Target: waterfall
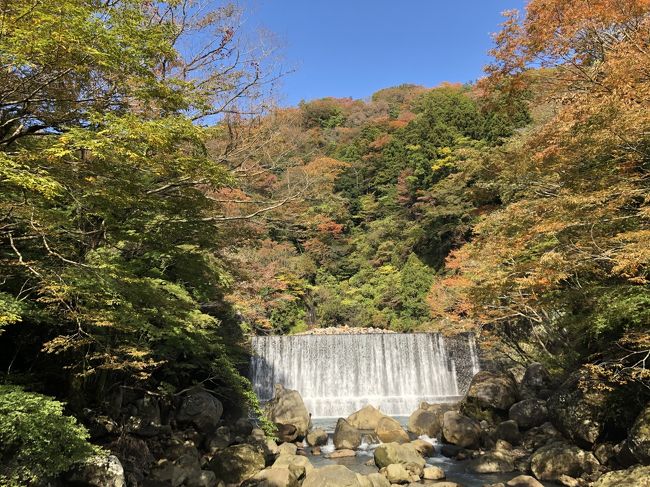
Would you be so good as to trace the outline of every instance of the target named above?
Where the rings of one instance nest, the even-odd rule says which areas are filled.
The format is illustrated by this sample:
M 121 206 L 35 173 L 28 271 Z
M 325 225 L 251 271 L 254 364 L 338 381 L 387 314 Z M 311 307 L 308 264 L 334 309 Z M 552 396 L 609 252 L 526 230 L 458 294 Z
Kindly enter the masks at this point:
M 274 384 L 279 383 L 290 389 L 298 390 L 313 417 L 345 417 L 368 403 L 390 415 L 408 415 L 417 408 L 420 402 L 445 403 L 458 401 L 466 391 L 472 376 L 478 371 L 478 358 L 473 335 L 466 335 L 450 338 L 428 333 L 400 334 L 372 334 L 309 335 L 260 337 L 253 338 L 253 352 L 251 374 L 254 389 L 261 401 L 267 401 L 272 397 Z

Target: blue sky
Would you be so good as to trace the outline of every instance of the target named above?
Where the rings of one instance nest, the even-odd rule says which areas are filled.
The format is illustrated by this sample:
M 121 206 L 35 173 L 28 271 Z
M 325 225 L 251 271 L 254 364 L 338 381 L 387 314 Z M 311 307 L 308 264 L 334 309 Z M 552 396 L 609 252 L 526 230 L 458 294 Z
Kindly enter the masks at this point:
M 260 28 L 273 32 L 281 43 L 282 64 L 286 68 L 295 68 L 295 72 L 285 77 L 280 88 L 281 105 L 295 105 L 300 101 L 329 96 L 363 98 L 382 88 L 407 83 L 435 86 L 443 81 L 469 82 L 479 78 L 488 59 L 487 52 L 492 43 L 490 34 L 497 31 L 502 20 L 501 11 L 524 7 L 524 0 L 322 0 L 243 0 L 239 3 L 245 8 L 245 28 L 252 31 Z

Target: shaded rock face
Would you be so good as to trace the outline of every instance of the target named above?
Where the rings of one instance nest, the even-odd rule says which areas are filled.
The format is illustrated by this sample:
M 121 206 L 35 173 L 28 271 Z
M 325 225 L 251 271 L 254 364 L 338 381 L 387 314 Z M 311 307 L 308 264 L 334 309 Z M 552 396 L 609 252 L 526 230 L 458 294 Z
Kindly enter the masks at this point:
M 410 474 L 402 464 L 389 464 L 383 471 L 386 476 L 387 480 L 392 484 L 400 484 L 409 483 L 411 476 Z
M 627 445 L 631 453 L 643 464 L 650 464 L 650 403 L 648 403 L 644 409 L 639 415 L 632 426 L 628 435 L 627 441 Z
M 476 473 L 505 473 L 514 471 L 515 469 L 513 458 L 507 452 L 501 451 L 493 451 L 485 454 L 471 461 L 469 466 L 470 470 Z
M 423 469 L 426 463 L 412 444 L 401 444 L 393 442 L 394 443 L 384 443 L 377 447 L 374 453 L 374 457 L 375 463 L 378 468 L 384 468 L 391 464 L 402 464 L 407 465 L 413 463 Z
M 74 485 L 82 485 L 85 487 L 125 487 L 126 483 L 123 466 L 115 455 L 110 455 L 106 457 L 102 456 L 96 456 L 92 457 L 82 464 L 74 467 L 67 480 Z
M 537 399 L 525 399 L 512 405 L 508 413 L 509 419 L 514 420 L 521 429 L 527 429 L 541 425 L 547 420 L 548 412 L 546 401 Z
M 592 454 L 581 449 L 579 447 L 562 442 L 554 442 L 537 450 L 531 457 L 531 469 L 536 478 L 540 480 L 557 480 L 563 475 L 567 475 L 573 477 L 578 477 L 584 473 L 590 474 L 596 471 L 601 467 L 597 460 Z
M 432 412 L 436 415 L 439 424 L 442 425 L 444 413 L 448 411 L 459 411 L 459 404 L 456 403 L 452 404 L 445 403 L 441 404 L 432 404 L 425 402 L 421 402 L 418 409 L 420 409 Z
M 343 418 L 338 419 L 333 438 L 335 448 L 340 449 L 357 449 L 361 443 L 361 435 L 360 431 L 352 426 Z
M 409 418 L 407 427 L 408 431 L 420 436 L 421 435 L 426 435 L 432 438 L 437 437 L 441 432 L 441 427 L 438 416 L 435 412 L 423 409 L 417 409 Z
M 376 431 L 378 438 L 385 443 L 395 442 L 400 443 L 406 443 L 410 441 L 407 433 L 403 429 L 399 422 L 391 417 L 384 417 L 379 422 Z
M 430 457 L 434 456 L 435 452 L 435 447 L 430 443 L 426 441 L 420 439 L 416 439 L 410 443 L 418 452 L 421 456 L 426 457 Z
M 214 472 L 217 480 L 221 480 L 227 484 L 237 484 L 252 477 L 265 468 L 265 462 L 264 455 L 258 450 L 250 445 L 242 444 L 228 447 L 216 454 L 208 464 L 208 469 Z
M 359 479 L 364 487 L 390 487 L 390 482 L 382 475 L 378 473 L 372 473 L 365 477 L 361 476 L 357 477 L 363 477 Z
M 286 424 L 276 423 L 277 432 L 277 436 L 280 441 L 288 443 L 295 441 L 298 437 L 298 430 L 294 425 L 290 424 Z
M 496 428 L 495 433 L 495 438 L 498 439 L 504 440 L 512 445 L 516 445 L 520 443 L 521 437 L 518 426 L 516 422 L 512 420 L 508 420 L 500 423 Z
M 274 397 L 266 404 L 266 410 L 268 418 L 275 423 L 295 426 L 298 437 L 304 437 L 307 433 L 310 423 L 310 418 L 309 413 L 298 391 L 287 389 L 280 384 L 276 384 Z
M 306 435 L 306 440 L 309 446 L 321 446 L 326 444 L 328 439 L 328 434 L 322 429 L 318 428 L 311 431 Z
M 526 398 L 547 397 L 549 391 L 551 387 L 551 380 L 550 375 L 544 366 L 539 363 L 531 363 L 526 369 L 522 379 L 519 385 L 519 391 L 522 398 Z
M 594 387 L 580 387 L 582 382 L 587 384 L 591 381 L 599 382 L 599 379 L 591 377 L 591 373 L 584 369 L 572 373 L 569 377 L 553 395 L 548 399 L 547 403 L 549 416 L 561 432 L 578 445 L 589 448 L 598 440 L 604 429 L 605 418 L 609 393 Z
M 371 405 L 366 405 L 360 410 L 350 415 L 347 420 L 350 425 L 358 429 L 369 430 L 376 430 L 379 423 L 386 415 Z
M 341 465 L 330 465 L 311 471 L 306 477 L 301 487 L 362 487 L 358 479 L 357 475 L 346 467 Z
M 598 479 L 592 486 L 595 487 L 650 487 L 650 466 L 636 466 L 623 470 L 613 471 L 605 474 Z
M 454 411 L 449 411 L 444 414 L 442 429 L 444 438 L 447 442 L 464 448 L 478 446 L 481 434 L 481 428 L 478 422 L 459 413 Z
M 223 406 L 220 401 L 205 390 L 198 389 L 190 392 L 186 395 L 176 416 L 178 423 L 192 424 L 200 433 L 210 433 L 215 430 L 218 423 L 223 413 Z
M 512 375 L 505 373 L 497 373 L 486 371 L 481 371 L 473 377 L 472 381 L 466 396 L 466 402 L 472 404 L 485 408 L 490 408 L 501 411 L 506 411 L 517 401 L 517 386 Z

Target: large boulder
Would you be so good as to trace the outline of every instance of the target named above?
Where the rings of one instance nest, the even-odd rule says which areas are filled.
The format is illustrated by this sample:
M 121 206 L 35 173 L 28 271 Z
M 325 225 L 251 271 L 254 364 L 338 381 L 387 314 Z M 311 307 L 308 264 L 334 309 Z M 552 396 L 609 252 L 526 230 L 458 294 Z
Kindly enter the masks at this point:
M 308 473 L 301 487 L 362 487 L 356 474 L 343 465 L 330 465 L 314 470 Z
M 104 456 L 98 455 L 90 458 L 84 462 L 74 466 L 67 479 L 71 485 L 77 485 L 85 487 L 124 487 L 126 483 L 123 466 L 115 455 Z
M 315 469 L 307 457 L 302 455 L 280 454 L 273 464 L 271 468 L 286 468 L 294 472 L 297 478 L 302 478 L 313 470 Z
M 265 468 L 265 460 L 264 456 L 259 450 L 248 444 L 240 444 L 228 447 L 217 453 L 208 464 L 207 468 L 215 473 L 216 479 L 222 481 L 227 484 L 238 484 L 252 477 Z
M 521 435 L 519 431 L 518 424 L 512 420 L 507 420 L 509 421 L 504 421 L 498 424 L 495 430 L 494 437 L 498 440 L 504 440 L 512 445 L 516 445 L 520 443 L 521 439 Z
M 481 428 L 478 422 L 455 411 L 447 411 L 444 415 L 442 429 L 444 439 L 449 443 L 465 448 L 469 448 L 478 446 L 481 435 Z
M 605 474 L 599 478 L 596 482 L 591 485 L 594 487 L 650 487 L 650 466 L 636 466 L 623 470 L 613 471 Z
M 498 373 L 486 371 L 481 371 L 474 376 L 471 383 L 465 399 L 467 403 L 473 404 L 483 408 L 489 408 L 501 411 L 507 411 L 516 402 L 517 396 L 517 386 L 513 377 L 507 373 Z
M 372 473 L 366 476 L 357 476 L 364 478 L 359 478 L 360 482 L 362 483 L 363 487 L 391 487 L 389 481 L 382 474 L 378 473 Z
M 525 399 L 512 405 L 508 413 L 509 419 L 514 420 L 521 429 L 527 429 L 541 425 L 547 420 L 548 412 L 546 401 L 537 399 Z
M 358 429 L 367 430 L 376 430 L 377 427 L 380 420 L 386 417 L 381 411 L 371 405 L 366 405 L 361 409 L 350 415 L 347 420 L 350 425 Z
M 320 428 L 312 430 L 307 434 L 306 439 L 308 446 L 321 446 L 327 444 L 328 439 L 328 435 L 326 431 Z
M 423 476 L 422 476 L 424 480 L 440 480 L 445 479 L 446 475 L 443 469 L 437 466 L 433 466 L 429 465 L 423 469 Z
M 551 379 L 550 375 L 544 366 L 540 363 L 531 363 L 526 369 L 522 379 L 519 385 L 519 391 L 522 398 L 534 398 L 547 396 L 548 392 L 551 387 Z
M 403 464 L 390 464 L 382 470 L 388 481 L 392 484 L 402 484 L 409 483 L 411 479 L 411 475 L 407 469 L 405 468 Z
M 179 423 L 186 424 L 191 424 L 201 433 L 211 433 L 215 430 L 220 419 L 223 413 L 223 407 L 222 403 L 206 390 L 200 389 L 195 389 L 187 393 L 183 399 L 180 409 L 176 415 L 176 419 Z
M 298 437 L 303 437 L 307 434 L 310 424 L 310 415 L 298 391 L 287 389 L 280 384 L 276 384 L 275 387 L 274 397 L 266 404 L 266 412 L 269 419 L 275 423 L 295 426 Z
M 650 404 L 649 402 L 639 415 L 635 421 L 629 432 L 627 440 L 627 445 L 633 455 L 643 464 L 650 464 Z
M 540 482 L 533 477 L 526 475 L 520 475 L 508 481 L 505 485 L 508 487 L 545 487 Z
M 398 421 L 390 417 L 384 417 L 379 422 L 375 431 L 376 431 L 377 436 L 382 442 L 387 443 L 393 442 L 402 443 L 406 443 L 410 441 L 407 433 L 406 433 Z
M 499 450 L 500 451 L 495 451 L 489 452 L 471 461 L 469 467 L 470 470 L 476 473 L 504 473 L 511 472 L 515 470 L 514 462 L 512 457 L 508 452 Z
M 417 410 L 413 412 L 409 418 L 407 426 L 408 431 L 418 436 L 425 435 L 434 438 L 440 434 L 441 430 L 440 422 L 438 419 L 438 415 L 433 411 L 418 408 Z
M 557 480 L 563 475 L 567 475 L 573 477 L 578 477 L 585 473 L 588 474 L 594 473 L 601 468 L 599 463 L 592 453 L 585 451 L 574 445 L 571 445 L 564 442 L 554 442 L 537 450 L 531 457 L 531 469 L 536 478 L 540 480 Z
M 290 424 L 275 423 L 277 434 L 279 441 L 287 443 L 296 441 L 298 437 L 298 430 L 294 425 Z
M 411 442 L 410 442 L 422 457 L 433 457 L 435 454 L 435 448 L 433 444 L 427 441 L 421 439 L 417 439 Z
M 450 411 L 459 411 L 459 403 L 428 403 L 424 401 L 420 403 L 419 408 L 420 409 L 432 412 L 436 415 L 439 424 L 442 425 L 443 417 L 445 412 Z
M 249 482 L 257 487 L 299 487 L 300 483 L 294 472 L 287 468 L 266 468 L 253 477 L 254 482 Z
M 380 445 L 375 449 L 374 456 L 375 463 L 378 468 L 386 467 L 391 464 L 402 464 L 406 465 L 411 464 L 415 464 L 423 468 L 426 463 L 415 447 L 411 443 L 404 444 L 394 443 L 385 443 Z
M 333 437 L 333 441 L 336 449 L 351 449 L 353 450 L 359 447 L 361 443 L 361 435 L 360 431 L 352 426 L 343 418 L 338 419 Z

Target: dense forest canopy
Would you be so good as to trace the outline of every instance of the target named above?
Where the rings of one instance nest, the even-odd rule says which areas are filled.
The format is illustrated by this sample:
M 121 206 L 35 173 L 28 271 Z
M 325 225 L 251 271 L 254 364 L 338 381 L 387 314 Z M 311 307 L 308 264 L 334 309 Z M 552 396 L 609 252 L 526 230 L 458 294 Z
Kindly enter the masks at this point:
M 121 385 L 172 395 L 199 383 L 214 390 L 230 408 L 258 408 L 245 375 L 247 338 L 252 334 L 288 334 L 316 327 L 347 325 L 403 331 L 475 332 L 485 344 L 522 363 L 540 359 L 558 371 L 586 362 L 596 364 L 606 380 L 649 383 L 650 137 L 650 5 L 644 0 L 590 1 L 531 0 L 524 14 L 508 13 L 483 81 L 466 85 L 448 83 L 432 88 L 406 84 L 381 90 L 365 100 L 327 98 L 302 102 L 299 107 L 269 110 L 268 87 L 279 74 L 261 49 L 242 46 L 238 28 L 239 11 L 228 4 L 204 11 L 190 0 L 162 2 L 77 0 L 8 0 L 0 6 L 0 366 L 0 408 L 39 407 L 45 396 L 24 392 L 22 388 L 66 400 L 71 413 L 103 402 Z M 84 453 L 83 436 L 52 401 L 46 404 L 72 438 L 67 460 L 41 471 L 14 455 L 21 436 L 0 422 L 0 439 L 15 443 L 1 452 L 21 467 L 0 472 L 15 482 L 61 471 Z

